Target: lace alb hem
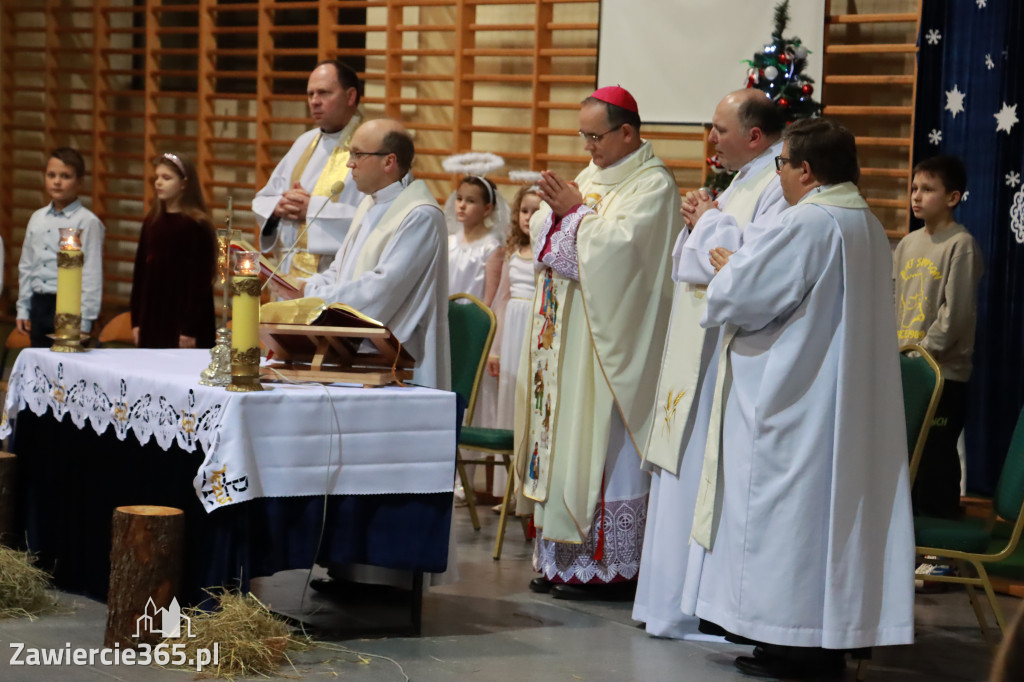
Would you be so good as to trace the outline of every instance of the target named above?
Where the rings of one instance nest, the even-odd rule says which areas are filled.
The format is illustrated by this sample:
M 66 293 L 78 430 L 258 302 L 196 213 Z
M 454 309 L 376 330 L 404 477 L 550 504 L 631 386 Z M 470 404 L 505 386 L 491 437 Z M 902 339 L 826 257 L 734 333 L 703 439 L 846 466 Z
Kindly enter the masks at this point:
M 605 502 L 603 558 L 599 561 L 593 558 L 598 542 L 598 530 L 601 519 L 600 505 L 595 512 L 590 533 L 583 544 L 573 544 L 561 543 L 545 540 L 541 529 L 534 546 L 533 567 L 550 581 L 568 583 L 608 583 L 617 580 L 633 580 L 638 574 L 646 522 L 648 495 L 632 499 Z

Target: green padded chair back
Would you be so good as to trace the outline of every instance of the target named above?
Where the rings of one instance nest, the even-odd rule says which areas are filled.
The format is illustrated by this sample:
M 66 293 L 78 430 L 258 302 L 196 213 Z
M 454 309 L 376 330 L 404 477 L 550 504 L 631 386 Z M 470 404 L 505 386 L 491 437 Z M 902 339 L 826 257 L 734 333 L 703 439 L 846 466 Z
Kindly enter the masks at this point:
M 476 297 L 466 294 L 455 294 L 449 298 L 449 307 L 448 314 L 451 356 L 451 390 L 463 397 L 467 404 L 464 423 L 471 424 L 475 405 L 477 389 L 485 367 L 488 354 L 494 337 L 496 324 L 493 312 Z
M 911 481 L 916 474 L 916 466 L 924 447 L 931 424 L 942 390 L 942 379 L 940 367 L 925 349 L 915 344 L 900 349 L 900 364 L 906 424 L 908 452 L 911 458 Z M 917 354 L 913 357 L 907 354 L 910 350 Z
M 1022 409 L 1015 427 L 996 490 L 993 505 L 999 516 L 1010 521 L 1016 521 L 1024 504 L 1024 409 Z

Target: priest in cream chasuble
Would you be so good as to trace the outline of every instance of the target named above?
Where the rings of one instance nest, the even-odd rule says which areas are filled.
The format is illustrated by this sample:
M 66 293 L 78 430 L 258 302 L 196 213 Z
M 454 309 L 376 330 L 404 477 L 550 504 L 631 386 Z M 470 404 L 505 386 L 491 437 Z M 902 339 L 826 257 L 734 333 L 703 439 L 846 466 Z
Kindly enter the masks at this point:
M 621 87 L 600 88 L 582 104 L 579 130 L 593 161 L 572 184 L 547 171 L 539 184 L 545 203 L 530 222 L 538 277 L 528 341 L 524 346 L 517 388 L 515 432 L 519 514 L 533 513 L 539 531 L 534 564 L 548 583 L 609 583 L 635 580 L 639 566 L 649 476 L 640 470 L 640 459 L 654 414 L 654 394 L 671 305 L 671 247 L 681 227 L 680 197 L 671 173 L 640 137 L 636 101 Z

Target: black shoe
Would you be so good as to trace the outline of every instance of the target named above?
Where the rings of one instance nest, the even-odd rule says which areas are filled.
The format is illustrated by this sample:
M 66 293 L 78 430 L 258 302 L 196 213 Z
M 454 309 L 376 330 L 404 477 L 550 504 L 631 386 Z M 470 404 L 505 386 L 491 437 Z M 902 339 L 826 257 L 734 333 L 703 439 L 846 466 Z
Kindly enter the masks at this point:
M 552 587 L 552 583 L 544 577 L 538 577 L 531 580 L 529 584 L 529 588 L 532 592 L 539 593 L 547 593 L 551 591 Z
M 734 662 L 737 669 L 749 676 L 791 680 L 827 680 L 841 678 L 845 671 L 845 657 L 840 651 L 831 655 L 806 658 L 780 657 L 762 651 L 759 655 L 737 657 Z
M 309 587 L 318 592 L 325 595 L 335 597 L 343 597 L 348 596 L 353 590 L 353 583 L 346 581 L 329 578 L 318 578 L 309 581 Z
M 754 646 L 755 648 L 755 656 L 759 655 L 756 650 L 760 647 L 761 643 L 757 641 L 742 636 L 727 632 L 724 636 L 725 641 L 735 644 Z
M 703 634 L 714 636 L 722 637 L 728 642 L 741 645 L 759 646 L 763 643 L 730 632 L 715 623 L 703 619 L 699 619 L 698 626 L 698 631 Z M 755 650 L 755 656 L 761 655 Z
M 633 581 L 626 582 L 587 584 L 557 584 L 552 586 L 550 591 L 552 596 L 557 599 L 581 601 L 632 601 L 635 597 L 637 583 Z
M 361 583 L 346 580 L 327 578 L 329 579 L 312 579 L 308 585 L 317 592 L 333 599 L 352 602 L 357 601 L 397 599 L 409 591 L 398 587 L 387 585 Z

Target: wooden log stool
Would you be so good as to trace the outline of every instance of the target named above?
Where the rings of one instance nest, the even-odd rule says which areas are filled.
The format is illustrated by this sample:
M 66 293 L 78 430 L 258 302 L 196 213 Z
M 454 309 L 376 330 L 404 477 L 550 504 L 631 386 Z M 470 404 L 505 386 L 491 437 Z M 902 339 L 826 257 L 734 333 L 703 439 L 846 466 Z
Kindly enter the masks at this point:
M 159 631 L 162 627 L 161 614 L 172 604 L 180 585 L 183 562 L 185 519 L 183 511 L 177 508 L 142 505 L 119 507 L 114 510 L 112 528 L 111 565 L 108 598 L 108 612 L 104 642 L 104 646 L 112 648 L 118 643 L 123 648 L 133 648 L 144 642 L 155 644 L 161 639 Z
M 12 453 L 0 451 L 0 544 L 11 544 L 15 531 L 14 524 L 16 485 L 16 456 Z

